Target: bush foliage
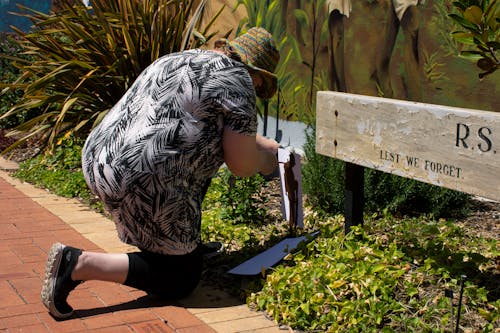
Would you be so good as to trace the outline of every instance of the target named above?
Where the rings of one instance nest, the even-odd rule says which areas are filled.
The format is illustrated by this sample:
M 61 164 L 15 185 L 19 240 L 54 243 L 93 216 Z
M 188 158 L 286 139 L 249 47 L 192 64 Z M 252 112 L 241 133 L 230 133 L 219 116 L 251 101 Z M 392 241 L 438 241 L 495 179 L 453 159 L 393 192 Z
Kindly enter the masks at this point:
M 466 230 L 449 221 L 429 219 L 425 217 L 400 219 L 388 215 L 368 220 L 364 227 L 354 227 L 347 236 L 342 231 L 342 218 L 316 215 L 305 222 L 321 232 L 315 241 L 301 247 L 296 253 L 287 257 L 285 262 L 267 275 L 262 288 L 249 296 L 248 301 L 251 306 L 265 311 L 278 322 L 309 332 L 447 332 L 454 331 L 457 315 L 457 307 L 462 275 L 466 274 L 464 300 L 460 322 L 462 328 L 476 332 L 494 332 L 500 321 L 499 285 L 495 281 L 495 258 L 499 255 L 498 242 L 467 234 Z
M 81 167 L 81 152 L 83 144 L 81 141 L 73 138 L 69 138 L 65 140 L 51 152 L 46 152 L 34 158 L 21 163 L 19 169 L 14 175 L 19 178 L 42 188 L 45 188 L 60 196 L 71 198 L 79 198 L 89 202 L 94 203 L 94 197 L 89 190 L 84 179 Z
M 26 14 L 33 23 L 33 30 L 26 33 L 16 29 L 23 54 L 32 57 L 30 61 L 10 55 L 4 56 L 21 70 L 21 76 L 12 84 L 2 84 L 3 88 L 12 90 L 20 88 L 24 93 L 21 100 L 0 118 L 4 119 L 37 108 L 43 109 L 41 114 L 18 126 L 11 134 L 24 135 L 19 144 L 33 136 L 41 136 L 43 142 L 53 147 L 60 136 L 78 134 L 85 136 L 103 117 L 147 66 L 162 55 L 202 45 L 214 35 L 209 32 L 213 19 L 201 28 L 202 13 L 206 1 L 201 1 L 198 7 L 194 8 L 195 0 L 165 2 L 148 0 L 92 0 L 93 8 L 87 8 L 80 1 L 61 0 L 59 11 L 48 14 L 27 10 L 31 14 Z
M 15 36 L 11 34 L 1 33 L 0 36 L 0 84 L 11 84 L 16 81 L 20 74 L 20 70 L 16 67 L 13 64 L 8 58 L 11 57 L 19 57 L 21 49 Z M 0 116 L 6 113 L 12 106 L 16 104 L 23 95 L 23 91 L 20 89 L 3 89 L 0 93 Z M 25 113 L 20 113 L 13 117 L 0 120 L 0 128 L 12 128 L 22 123 L 30 117 Z M 0 151 L 7 147 L 5 146 L 0 146 Z
M 461 52 L 461 56 L 468 58 L 476 62 L 477 67 L 481 70 L 478 78 L 482 78 L 493 73 L 500 68 L 500 0 L 460 0 L 452 2 L 458 13 L 453 13 L 449 15 L 463 30 L 454 31 L 452 36 L 458 41 L 468 48 Z

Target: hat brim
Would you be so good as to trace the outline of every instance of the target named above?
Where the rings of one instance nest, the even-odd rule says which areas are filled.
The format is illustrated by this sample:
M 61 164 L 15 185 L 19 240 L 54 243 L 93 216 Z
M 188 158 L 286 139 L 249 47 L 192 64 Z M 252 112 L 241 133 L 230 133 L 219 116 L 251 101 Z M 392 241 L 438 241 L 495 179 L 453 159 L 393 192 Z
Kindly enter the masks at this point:
M 234 46 L 233 42 L 226 39 L 221 39 L 217 42 L 221 43 L 215 47 L 221 47 L 224 45 L 228 45 L 232 47 L 232 51 L 238 54 L 242 62 L 252 74 L 259 75 L 262 79 L 262 86 L 256 88 L 256 95 L 263 99 L 268 99 L 274 96 L 277 90 L 278 82 L 277 76 L 274 74 L 261 68 L 255 66 L 250 63 L 246 60 L 246 55 L 239 52 L 238 48 Z
M 268 99 L 274 96 L 277 90 L 278 82 L 277 76 L 275 74 L 254 66 L 250 64 L 245 64 L 248 70 L 251 74 L 258 75 L 262 80 L 262 85 L 256 88 L 256 95 L 260 98 L 264 99 Z

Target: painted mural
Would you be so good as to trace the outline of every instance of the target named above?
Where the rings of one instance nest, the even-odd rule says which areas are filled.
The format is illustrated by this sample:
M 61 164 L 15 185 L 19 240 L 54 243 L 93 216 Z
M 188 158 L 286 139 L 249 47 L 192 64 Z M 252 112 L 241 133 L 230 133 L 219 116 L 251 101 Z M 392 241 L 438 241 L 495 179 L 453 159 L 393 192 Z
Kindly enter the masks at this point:
M 0 32 L 12 32 L 11 26 L 15 26 L 23 31 L 28 31 L 31 27 L 31 22 L 27 19 L 21 16 L 12 13 L 22 13 L 23 11 L 17 5 L 21 5 L 43 13 L 49 13 L 50 10 L 57 10 L 58 6 L 59 0 L 0 0 Z M 82 0 L 83 4 L 89 5 L 89 0 Z
M 461 47 L 449 36 L 454 27 L 447 15 L 451 5 L 451 0 L 325 0 L 324 18 L 329 34 L 323 44 L 319 54 L 320 68 L 327 69 L 330 79 L 329 89 L 367 95 L 379 96 L 493 111 L 500 111 L 500 73 L 495 73 L 479 80 L 478 71 L 474 64 L 457 56 Z M 29 30 L 30 22 L 9 12 L 18 12 L 17 3 L 44 12 L 57 8 L 57 0 L 0 0 L 0 31 L 10 31 L 9 25 L 14 25 L 24 30 Z M 314 0 L 299 0 L 289 1 L 281 0 L 281 4 L 288 4 L 288 34 L 297 35 L 305 59 L 311 47 L 311 40 L 305 31 L 294 26 L 293 10 L 299 6 L 304 7 Z M 230 10 L 238 2 L 235 0 L 211 0 L 210 8 L 217 9 L 223 4 L 229 9 L 224 12 L 225 19 L 220 20 L 224 26 L 221 32 L 236 28 L 241 18 L 241 7 L 237 13 Z M 294 66 L 299 74 L 309 70 L 300 66 Z M 229 21 L 234 27 L 227 27 Z M 329 56 L 328 49 L 332 49 Z
M 478 76 L 480 71 L 471 61 L 458 57 L 459 52 L 463 47 L 451 38 L 451 32 L 456 29 L 447 15 L 452 7 L 452 0 L 326 0 L 328 40 L 323 42 L 324 46 L 320 53 L 321 68 L 328 68 L 330 80 L 329 85 L 330 90 L 343 91 L 359 94 L 385 97 L 492 111 L 500 111 L 500 73 L 496 72 L 480 80 Z M 311 44 L 302 28 L 303 52 L 307 53 Z M 301 3 L 302 7 L 308 0 L 289 1 L 289 8 Z M 295 31 L 292 26 L 288 31 Z M 329 56 L 328 49 L 332 49 Z
M 353 41 L 348 51 L 355 52 L 354 47 L 362 48 L 358 41 L 365 35 L 370 44 L 364 47 L 367 52 L 372 52 L 370 57 L 362 57 L 370 75 L 369 79 L 355 87 L 361 92 L 372 92 L 379 87 L 386 96 L 418 101 L 496 111 L 500 111 L 499 99 L 500 93 L 500 73 L 496 73 L 481 80 L 478 77 L 479 69 L 468 60 L 458 57 L 458 53 L 461 48 L 450 36 L 450 32 L 454 29 L 446 15 L 446 6 L 452 4 L 448 0 L 429 0 L 423 4 L 408 6 L 406 10 L 395 19 L 390 6 L 380 6 L 379 11 L 382 17 L 371 22 L 372 24 L 381 23 L 372 27 L 370 33 L 370 24 L 361 24 L 359 20 L 350 22 L 351 28 L 347 37 Z M 379 4 L 375 3 L 360 6 L 362 1 L 358 1 L 357 9 L 366 15 L 370 8 Z M 355 63 L 350 62 L 348 69 L 353 80 L 359 69 L 355 69 Z M 374 28 L 380 29 L 381 33 L 374 33 Z M 383 82 L 383 77 L 389 78 L 390 82 Z M 393 30 L 399 29 L 398 34 Z

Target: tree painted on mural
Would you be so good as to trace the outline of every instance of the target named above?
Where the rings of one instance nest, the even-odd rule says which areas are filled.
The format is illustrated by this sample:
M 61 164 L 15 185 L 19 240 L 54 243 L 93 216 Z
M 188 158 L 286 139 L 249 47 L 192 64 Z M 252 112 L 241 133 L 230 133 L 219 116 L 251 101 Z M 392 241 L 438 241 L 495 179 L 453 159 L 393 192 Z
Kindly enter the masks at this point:
M 461 56 L 466 57 L 476 62 L 477 66 L 481 71 L 478 76 L 482 78 L 493 73 L 500 68 L 500 0 L 459 0 L 452 3 L 459 13 L 450 14 L 450 17 L 464 29 L 453 32 L 453 37 L 460 42 L 469 47 L 469 49 L 461 52 Z

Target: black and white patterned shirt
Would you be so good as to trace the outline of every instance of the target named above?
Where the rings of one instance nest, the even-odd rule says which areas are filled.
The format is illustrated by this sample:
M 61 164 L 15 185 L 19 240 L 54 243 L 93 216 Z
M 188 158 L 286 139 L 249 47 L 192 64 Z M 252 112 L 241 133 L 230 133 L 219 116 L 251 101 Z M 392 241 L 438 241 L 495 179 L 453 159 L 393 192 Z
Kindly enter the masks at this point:
M 200 238 L 201 204 L 210 180 L 224 161 L 222 139 L 224 127 L 246 135 L 255 135 L 257 126 L 257 120 L 255 108 L 255 93 L 250 76 L 244 65 L 216 52 L 196 49 L 167 55 L 152 63 L 136 80 L 133 85 L 90 134 L 85 144 L 82 155 L 83 169 L 86 180 L 92 191 L 102 199 L 106 207 L 111 213 L 122 241 L 152 252 L 175 255 L 188 253 L 195 249 Z

